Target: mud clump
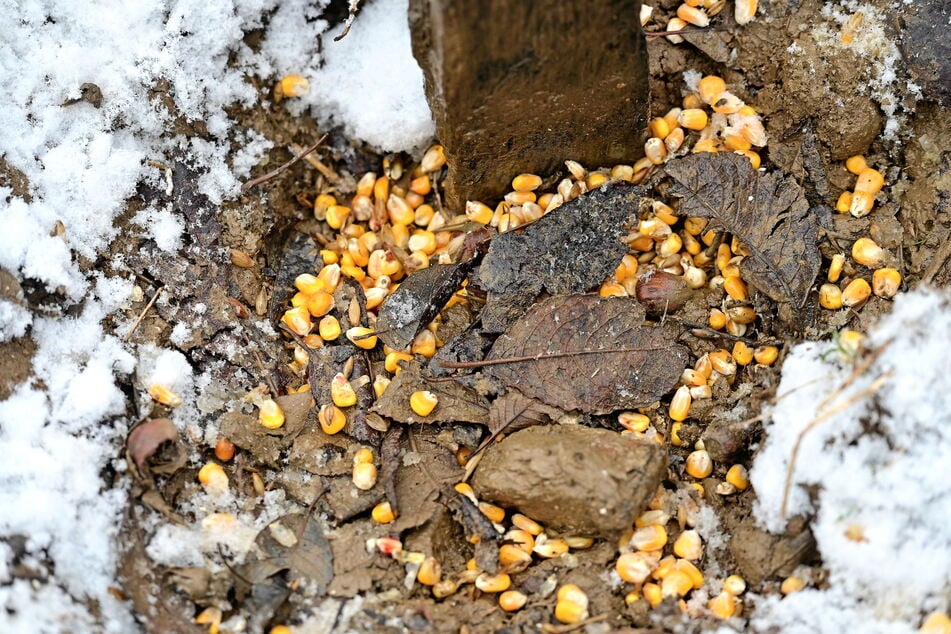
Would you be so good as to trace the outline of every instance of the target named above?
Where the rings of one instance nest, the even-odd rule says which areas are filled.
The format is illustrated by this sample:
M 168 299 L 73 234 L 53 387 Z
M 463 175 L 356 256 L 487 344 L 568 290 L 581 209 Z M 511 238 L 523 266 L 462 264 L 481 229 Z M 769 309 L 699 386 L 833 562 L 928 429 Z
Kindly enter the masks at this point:
M 667 459 L 666 451 L 662 446 L 606 430 L 569 425 L 530 428 L 516 433 L 488 449 L 471 483 L 479 498 L 518 510 L 552 529 L 579 534 L 611 536 L 627 529 L 653 496 L 666 473 Z

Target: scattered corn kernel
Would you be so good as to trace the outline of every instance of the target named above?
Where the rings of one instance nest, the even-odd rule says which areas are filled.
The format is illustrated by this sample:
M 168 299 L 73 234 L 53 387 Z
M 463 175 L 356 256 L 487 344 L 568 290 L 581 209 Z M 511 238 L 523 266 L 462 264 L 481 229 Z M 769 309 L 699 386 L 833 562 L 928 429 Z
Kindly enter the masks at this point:
M 840 213 L 848 213 L 851 208 L 853 193 L 849 191 L 842 192 L 837 200 L 835 208 Z
M 889 299 L 894 297 L 897 293 L 900 287 L 902 280 L 901 274 L 895 268 L 882 268 L 875 271 L 872 276 L 872 291 L 876 296 Z
M 712 473 L 713 467 L 713 462 L 706 450 L 697 450 L 688 455 L 685 465 L 686 472 L 691 476 L 698 479 L 702 479 L 707 477 Z
M 506 591 L 511 585 L 511 579 L 509 575 L 505 573 L 500 573 L 496 575 L 492 575 L 488 573 L 482 573 L 475 579 L 475 586 L 481 591 L 489 593 L 496 593 Z
M 205 489 L 214 494 L 220 494 L 227 491 L 229 482 L 228 477 L 223 468 L 218 463 L 208 462 L 198 472 L 198 479 Z
M 516 611 L 522 608 L 527 601 L 527 596 L 519 591 L 513 590 L 508 590 L 499 594 L 499 605 L 504 611 L 509 612 Z
M 741 595 L 746 589 L 746 582 L 740 575 L 730 575 L 724 580 L 723 587 L 723 591 L 735 596 Z
M 874 194 L 867 192 L 855 191 L 852 196 L 849 212 L 853 217 L 860 218 L 869 214 L 872 210 L 874 206 Z
M 749 365 L 754 360 L 754 350 L 742 341 L 736 341 L 732 351 L 732 355 L 737 364 L 743 366 Z
M 690 108 L 682 111 L 679 115 L 677 121 L 683 127 L 692 130 L 699 131 L 706 127 L 708 119 L 706 112 L 698 108 Z
M 843 306 L 842 293 L 841 289 L 834 284 L 822 284 L 819 290 L 819 304 L 824 308 L 832 310 L 837 310 Z
M 861 192 L 871 194 L 873 196 L 881 190 L 884 184 L 884 178 L 880 171 L 868 167 L 859 174 L 853 191 L 857 193 Z
M 857 278 L 851 281 L 842 292 L 842 304 L 847 307 L 852 307 L 861 304 L 868 299 L 871 294 L 871 288 L 867 281 L 861 278 Z
M 702 556 L 703 552 L 703 545 L 699 535 L 696 530 L 690 529 L 682 532 L 675 541 L 673 546 L 673 550 L 676 555 L 684 559 L 691 561 L 699 560 Z
M 345 376 L 341 373 L 337 373 L 332 380 L 331 385 L 331 396 L 334 404 L 338 407 L 349 407 L 355 405 L 357 401 L 357 396 L 352 386 Z
M 336 406 L 332 404 L 326 404 L 319 409 L 318 420 L 323 431 L 330 436 L 340 432 L 346 424 L 347 420 L 345 414 Z
M 667 544 L 668 538 L 667 532 L 663 525 L 652 524 L 635 530 L 630 540 L 631 546 L 638 550 L 645 551 L 654 551 L 661 550 Z
M 417 574 L 417 581 L 424 585 L 431 586 L 435 586 L 441 579 L 441 567 L 437 559 L 431 556 L 425 558 L 421 564 Z
M 424 417 L 429 416 L 438 404 L 438 399 L 436 395 L 429 391 L 414 391 L 410 398 L 410 408 L 418 415 Z
M 372 349 L 377 345 L 378 339 L 373 329 L 358 326 L 347 329 L 346 335 L 349 340 L 354 343 L 357 347 L 368 350 Z
M 543 527 L 535 521 L 525 515 L 518 513 L 514 513 L 511 518 L 512 524 L 517 527 L 517 528 L 526 532 L 533 536 L 538 536 L 544 531 Z
M 745 25 L 754 19 L 757 10 L 758 0 L 736 0 L 734 12 L 735 21 L 736 21 L 738 25 Z
M 938 611 L 934 611 L 927 616 L 923 622 L 919 630 L 919 634 L 951 634 L 951 619 L 946 613 Z
M 881 266 L 888 257 L 888 252 L 869 238 L 863 237 L 858 239 L 853 243 L 852 250 L 852 256 L 855 261 L 864 266 L 871 268 L 877 268 Z
M 740 491 L 744 490 L 749 487 L 749 479 L 747 470 L 743 465 L 735 464 L 727 471 L 726 477 L 726 481 Z
M 271 398 L 261 400 L 256 404 L 259 409 L 258 418 L 260 423 L 267 429 L 278 429 L 285 423 L 285 416 L 283 411 L 279 405 Z
M 788 576 L 781 584 L 780 589 L 783 595 L 788 595 L 797 592 L 803 589 L 806 586 L 801 578 L 794 576 Z
M 282 78 L 279 83 L 279 91 L 281 97 L 285 97 L 294 98 L 302 96 L 308 93 L 309 89 L 309 83 L 308 79 L 300 75 L 292 74 Z
M 689 386 L 681 386 L 676 391 L 669 408 L 669 415 L 671 419 L 678 422 L 683 421 L 688 417 L 691 404 L 691 398 Z
M 371 462 L 362 462 L 354 465 L 353 469 L 352 478 L 353 483 L 359 490 L 369 490 L 373 488 L 377 480 L 377 467 Z
M 395 515 L 389 502 L 387 500 L 376 505 L 371 512 L 371 516 L 374 521 L 381 524 L 386 524 L 391 522 L 395 519 Z
M 708 607 L 715 616 L 721 619 L 728 619 L 733 616 L 736 610 L 736 601 L 733 595 L 726 592 L 722 592 L 708 602 Z
M 867 162 L 864 157 L 860 155 L 856 155 L 848 158 L 845 163 L 847 170 L 853 174 L 858 175 L 868 168 Z

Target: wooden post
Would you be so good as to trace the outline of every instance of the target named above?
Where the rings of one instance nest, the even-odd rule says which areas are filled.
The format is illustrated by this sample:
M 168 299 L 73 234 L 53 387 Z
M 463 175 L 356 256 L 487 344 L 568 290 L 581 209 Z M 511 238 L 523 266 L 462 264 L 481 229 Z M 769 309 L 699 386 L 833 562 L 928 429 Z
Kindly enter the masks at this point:
M 410 24 L 413 35 L 413 51 L 425 74 L 427 98 L 434 115 L 439 141 L 444 145 L 448 161 L 448 176 L 445 186 L 447 205 L 459 212 L 467 199 L 490 201 L 505 193 L 517 171 L 544 175 L 558 170 L 566 159 L 574 159 L 591 168 L 632 162 L 641 155 L 648 106 L 648 76 L 645 40 L 639 24 L 639 0 L 410 0 Z

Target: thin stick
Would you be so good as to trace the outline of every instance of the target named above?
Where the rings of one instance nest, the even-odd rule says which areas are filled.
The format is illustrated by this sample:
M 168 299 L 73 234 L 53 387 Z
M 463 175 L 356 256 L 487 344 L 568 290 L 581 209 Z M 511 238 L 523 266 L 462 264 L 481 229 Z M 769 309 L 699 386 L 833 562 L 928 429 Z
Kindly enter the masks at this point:
M 935 255 L 928 268 L 922 277 L 921 282 L 926 284 L 932 282 L 934 278 L 951 255 L 951 233 L 944 239 L 942 246 Z
M 851 397 L 819 415 L 800 432 L 792 451 L 786 475 L 780 512 L 782 518 L 786 517 L 789 492 L 791 488 L 794 470 L 801 444 L 806 434 L 823 422 L 836 414 L 840 413 L 866 397 L 870 396 L 880 389 L 892 375 L 892 371 L 890 370 L 876 379 L 872 384 Z
M 320 172 L 320 174 L 336 186 L 340 186 L 342 179 L 332 168 L 328 166 L 312 155 L 305 155 L 304 160 Z M 303 148 L 297 144 L 291 144 L 290 148 L 295 152 L 302 152 Z
M 468 362 L 456 362 L 446 361 L 439 364 L 442 368 L 456 369 L 476 368 L 493 365 L 534 361 L 594 354 L 626 353 L 630 352 L 663 350 L 665 348 L 620 348 L 616 349 L 592 350 L 569 351 L 554 353 L 542 353 L 535 355 L 501 358 L 489 360 Z
M 149 302 L 144 308 L 136 320 L 128 333 L 123 337 L 123 341 L 129 341 L 130 339 L 145 316 L 157 300 L 159 296 L 166 286 L 164 284 L 158 288 Z
M 263 175 L 246 182 L 241 187 L 241 192 L 244 193 L 253 187 L 268 181 L 279 175 L 287 169 L 295 164 L 304 157 L 317 149 L 326 139 L 328 135 L 324 134 L 321 138 L 305 150 L 277 168 Z

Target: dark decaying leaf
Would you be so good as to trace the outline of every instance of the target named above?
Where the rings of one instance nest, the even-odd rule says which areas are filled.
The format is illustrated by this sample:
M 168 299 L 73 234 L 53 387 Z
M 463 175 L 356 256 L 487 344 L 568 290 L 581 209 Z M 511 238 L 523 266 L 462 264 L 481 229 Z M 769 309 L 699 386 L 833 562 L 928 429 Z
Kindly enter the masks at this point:
M 687 349 L 670 341 L 669 332 L 658 326 L 644 325 L 644 309 L 632 298 L 604 298 L 594 295 L 551 296 L 531 308 L 529 313 L 499 337 L 486 361 L 521 358 L 525 360 L 486 365 L 482 372 L 515 389 L 552 407 L 600 414 L 651 404 L 674 387 L 687 362 Z
M 455 264 L 436 264 L 414 273 L 401 282 L 398 289 L 384 301 L 380 309 L 376 327 L 380 339 L 394 349 L 401 350 L 410 344 L 421 329 L 431 321 L 455 293 L 472 268 L 471 261 Z
M 244 577 L 253 582 L 258 583 L 283 569 L 288 571 L 290 580 L 298 579 L 307 580 L 308 584 L 318 595 L 323 594 L 333 575 L 333 558 L 329 543 L 323 533 L 317 520 L 302 514 L 290 514 L 277 519 L 262 530 L 256 538 L 256 542 L 263 556 L 248 562 L 243 568 Z
M 433 423 L 457 421 L 485 424 L 488 420 L 488 402 L 475 391 L 455 381 L 427 381 L 423 376 L 423 371 L 418 361 L 403 364 L 403 369 L 396 375 L 381 397 L 373 407 L 372 411 L 401 423 Z M 438 397 L 438 406 L 427 416 L 421 417 L 410 408 L 409 400 L 412 393 L 420 390 L 428 390 Z
M 493 442 L 502 432 L 511 433 L 535 425 L 549 424 L 564 412 L 556 408 L 549 406 L 536 399 L 527 397 L 516 389 L 511 388 L 494 400 L 490 407 L 488 428 L 491 434 L 478 446 L 477 453 Z
M 817 244 L 818 225 L 810 210 L 803 191 L 791 177 L 754 171 L 748 159 L 735 153 L 702 153 L 669 162 L 665 169 L 675 182 L 670 189 L 670 194 L 682 198 L 679 211 L 684 215 L 714 219 L 713 225 L 734 234 L 752 253 L 739 264 L 744 279 L 775 301 L 790 304 L 795 308 L 802 306 L 818 273 L 820 260 Z
M 639 200 L 644 194 L 643 188 L 616 181 L 562 205 L 522 230 L 504 233 L 494 238 L 479 270 L 479 285 L 488 292 L 488 302 L 481 315 L 483 325 L 488 332 L 501 332 L 521 314 L 543 290 L 559 295 L 584 292 L 599 284 L 613 272 L 628 249 L 622 238 L 627 234 L 629 224 L 636 219 Z
M 402 455 L 398 457 L 400 468 L 395 472 L 394 487 L 399 504 L 399 514 L 389 528 L 396 534 L 422 526 L 438 514 L 441 508 L 437 501 L 440 491 L 446 490 L 462 478 L 462 470 L 451 448 L 439 440 L 439 428 L 431 426 L 406 428 L 407 441 Z
M 396 476 L 401 466 L 401 454 L 404 428 L 394 424 L 384 433 L 380 448 L 380 460 L 381 464 L 380 475 L 387 498 L 394 512 L 399 512 L 399 498 L 396 486 Z

